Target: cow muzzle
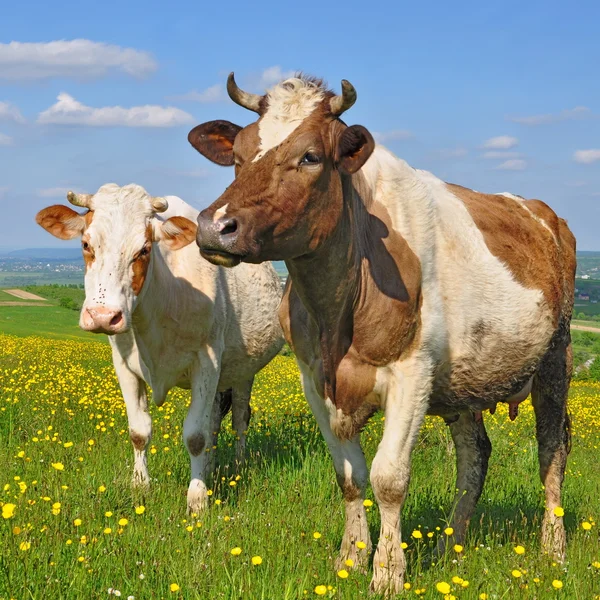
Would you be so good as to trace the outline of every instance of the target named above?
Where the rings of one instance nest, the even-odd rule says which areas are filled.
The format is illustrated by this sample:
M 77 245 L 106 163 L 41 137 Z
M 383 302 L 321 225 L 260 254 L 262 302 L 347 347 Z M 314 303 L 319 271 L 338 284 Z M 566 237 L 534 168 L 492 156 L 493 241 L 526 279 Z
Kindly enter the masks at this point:
M 239 264 L 245 257 L 245 253 L 240 252 L 239 246 L 242 224 L 239 218 L 224 216 L 216 219 L 214 213 L 208 209 L 199 214 L 197 220 L 198 224 L 196 240 L 203 258 L 216 265 L 227 267 L 233 267 Z
M 80 327 L 84 330 L 96 333 L 104 333 L 110 335 L 121 333 L 127 330 L 127 325 L 122 310 L 118 309 L 109 308 L 101 306 L 87 307 L 83 309 L 80 321 Z

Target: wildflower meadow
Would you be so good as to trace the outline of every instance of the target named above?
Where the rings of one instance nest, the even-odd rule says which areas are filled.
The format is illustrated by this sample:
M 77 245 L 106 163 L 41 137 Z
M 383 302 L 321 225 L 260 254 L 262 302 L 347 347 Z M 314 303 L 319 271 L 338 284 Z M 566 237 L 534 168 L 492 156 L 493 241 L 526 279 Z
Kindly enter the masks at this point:
M 209 509 L 200 514 L 186 514 L 186 495 L 189 473 L 188 456 L 180 438 L 190 393 L 175 388 L 162 408 L 151 408 L 154 429 L 149 458 L 152 487 L 147 491 L 131 489 L 132 452 L 124 406 L 106 343 L 0 335 L 0 598 L 211 598 L 288 599 L 319 597 L 353 599 L 368 596 L 369 574 L 356 571 L 351 561 L 336 572 L 334 565 L 343 530 L 343 504 L 326 447 L 301 392 L 297 368 L 292 357 L 279 356 L 257 376 L 253 393 L 247 459 L 244 467 L 234 464 L 235 440 L 228 417 L 223 425 L 217 452 L 219 467 L 212 486 Z M 568 559 L 561 565 L 540 554 L 539 528 L 544 510 L 531 405 L 525 401 L 515 422 L 509 420 L 505 406 L 485 419 L 494 448 L 486 484 L 464 546 L 454 546 L 438 561 L 432 553 L 438 538 L 452 533 L 448 526 L 455 474 L 453 444 L 442 419 L 427 418 L 414 454 L 411 489 L 403 511 L 403 537 L 409 561 L 404 596 L 443 599 L 557 598 L 600 599 L 600 383 L 573 382 L 569 407 L 573 420 L 573 441 L 564 490 L 564 512 L 568 536 Z M 372 458 L 380 435 L 382 415 L 377 414 L 362 434 L 367 457 Z M 373 537 L 377 539 L 380 519 L 371 493 L 366 503 Z

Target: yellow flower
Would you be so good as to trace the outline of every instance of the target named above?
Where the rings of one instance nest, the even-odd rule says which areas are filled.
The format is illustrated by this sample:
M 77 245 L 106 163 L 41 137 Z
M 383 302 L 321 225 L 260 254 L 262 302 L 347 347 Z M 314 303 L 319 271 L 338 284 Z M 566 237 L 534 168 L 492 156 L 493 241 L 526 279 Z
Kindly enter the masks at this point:
M 555 507 L 553 511 L 554 515 L 558 517 L 563 517 L 564 515 L 564 509 L 561 507 Z
M 213 491 L 211 490 L 209 490 L 205 493 L 207 493 L 207 496 L 211 496 L 213 495 Z
M 55 469 L 59 471 L 63 471 L 64 469 L 64 465 L 60 462 L 55 462 L 57 463 L 52 463 L 51 466 Z
M 520 571 L 516 569 L 511 572 L 512 576 L 516 578 L 520 578 L 522 575 L 521 571 Z
M 451 527 L 447 527 L 444 529 L 444 533 L 449 536 L 453 534 L 454 532 L 453 528 Z
M 261 564 L 262 564 L 262 558 L 259 556 L 257 555 L 252 557 L 251 561 L 253 565 L 257 566 Z
M 104 493 L 106 491 L 106 487 L 104 485 L 100 485 L 98 489 L 98 490 L 100 493 Z
M 95 443 L 96 442 L 92 439 L 90 439 L 89 441 L 88 439 L 88 444 L 89 446 L 93 446 Z
M 352 568 L 354 565 L 354 561 L 351 559 L 347 559 L 345 562 L 345 566 Z
M 371 507 L 373 506 L 373 502 L 369 499 L 365 499 L 363 502 L 363 505 L 366 507 Z
M 598 569 L 600 569 L 600 561 L 594 561 L 593 563 L 592 561 L 592 566 Z
M 236 482 L 237 481 L 233 481 L 233 480 L 229 482 L 229 484 L 232 488 L 233 487 L 237 485 Z
M 453 548 L 456 553 L 460 553 L 463 552 L 463 546 L 459 544 L 455 544 Z
M 21 528 L 17 526 L 15 526 L 14 528 L 13 526 L 12 533 L 15 535 L 19 535 L 21 532 Z
M 488 600 L 488 595 L 485 593 L 481 593 L 479 596 L 479 600 Z
M 215 505 L 219 505 L 221 504 L 221 500 L 220 499 L 216 499 L 215 501 Z
M 82 524 L 82 520 L 80 518 L 76 518 L 73 522 L 73 524 L 77 527 L 81 525 Z
M 16 505 L 11 503 L 7 503 L 2 506 L 2 515 L 4 519 L 8 519 L 13 517 L 16 509 Z
M 317 531 L 313 533 L 313 538 L 316 540 L 321 538 L 323 536 Z
M 109 534 L 112 533 L 112 529 L 109 527 L 108 527 L 103 530 L 104 535 L 105 534 Z
M 454 576 L 452 579 L 452 582 L 456 584 L 462 584 L 463 580 L 463 579 L 458 576 Z
M 119 525 L 123 527 L 127 525 L 128 523 L 128 519 L 124 518 L 121 518 L 118 522 Z
M 437 583 L 436 586 L 437 591 L 443 594 L 446 594 L 450 593 L 451 588 L 449 584 L 446 582 L 442 581 Z
M 401 544 L 401 548 L 403 549 L 407 549 L 408 548 L 408 544 L 406 542 L 402 542 Z
M 409 582 L 405 582 L 403 586 L 406 591 L 407 589 L 407 591 L 411 589 L 411 584 Z
M 30 549 L 31 545 L 31 543 L 27 541 L 25 541 L 20 543 L 19 547 L 21 551 L 26 551 Z
M 523 546 L 519 545 L 515 547 L 514 550 L 516 554 L 521 555 L 525 553 L 525 549 Z
M 314 588 L 314 592 L 318 595 L 325 595 L 327 592 L 327 587 L 324 585 L 319 585 Z
M 413 538 L 418 539 L 422 539 L 423 536 L 420 530 L 414 530 L 411 535 L 412 535 Z
M 180 586 L 176 583 L 171 583 L 170 586 L 170 591 L 172 592 L 176 592 L 180 590 Z
M 562 581 L 558 580 L 553 580 L 552 582 L 552 586 L 556 589 L 560 589 L 564 586 L 563 585 Z
M 366 543 L 365 543 L 361 541 L 357 541 L 356 543 L 356 547 L 361 550 L 367 548 Z
M 343 569 L 339 571 L 338 571 L 337 575 L 342 579 L 344 579 L 348 578 L 349 574 L 347 570 Z
M 77 560 L 79 561 L 77 562 L 84 562 L 85 558 L 84 556 L 79 556 Z
M 106 511 L 105 513 L 105 517 L 111 517 L 113 514 L 113 512 L 111 511 Z
M 589 522 L 585 521 L 582 524 L 582 528 L 586 531 L 587 531 L 591 530 L 592 526 Z
M 242 549 L 239 547 L 235 547 L 229 552 L 234 556 L 238 556 L 242 553 Z
M 145 511 L 145 506 L 141 505 L 136 507 L 135 508 L 135 513 L 139 515 L 143 514 Z

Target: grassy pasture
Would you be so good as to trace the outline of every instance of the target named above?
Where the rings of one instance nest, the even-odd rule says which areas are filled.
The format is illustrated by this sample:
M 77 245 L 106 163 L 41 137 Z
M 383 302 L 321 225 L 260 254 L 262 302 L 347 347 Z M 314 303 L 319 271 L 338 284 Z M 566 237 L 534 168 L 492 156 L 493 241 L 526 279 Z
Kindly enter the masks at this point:
M 109 588 L 127 598 L 244 598 L 285 599 L 313 597 L 325 586 L 324 598 L 367 598 L 369 576 L 347 568 L 348 578 L 339 578 L 333 566 L 343 530 L 343 507 L 328 453 L 300 390 L 296 366 L 289 357 L 279 357 L 256 378 L 246 466 L 240 470 L 233 464 L 234 437 L 227 419 L 216 452 L 221 466 L 215 479 L 209 509 L 201 515 L 187 515 L 185 509 L 189 467 L 180 432 L 190 393 L 176 389 L 162 408 L 153 407 L 154 433 L 149 459 L 153 483 L 148 493 L 130 489 L 132 454 L 123 402 L 113 371 L 108 346 L 89 334 L 87 342 L 65 338 L 76 324 L 75 312 L 57 307 L 13 307 L 27 311 L 27 328 L 23 323 L 13 332 L 22 335 L 38 330 L 63 339 L 0 335 L 0 500 L 5 518 L 0 518 L 0 598 L 107 598 Z M 570 552 L 566 565 L 555 564 L 539 554 L 539 530 L 543 507 L 543 490 L 538 478 L 532 407 L 525 402 L 515 423 L 509 421 L 505 407 L 485 419 L 494 448 L 488 478 L 463 551 L 451 551 L 437 564 L 431 564 L 431 551 L 446 525 L 454 481 L 454 459 L 450 435 L 440 419 L 427 419 L 414 454 L 410 493 L 403 511 L 403 535 L 407 546 L 409 597 L 444 598 L 435 585 L 446 582 L 455 598 L 593 598 L 600 593 L 600 468 L 600 384 L 580 382 L 572 386 L 573 442 L 565 484 L 564 505 Z M 382 415 L 376 415 L 362 434 L 368 461 L 372 460 L 381 431 Z M 375 504 L 368 510 L 372 536 L 377 540 L 379 519 Z M 5 321 L 0 321 L 0 331 L 6 332 Z M 260 555 L 261 565 L 251 562 Z M 0 318 L 10 309 L 2 307 Z

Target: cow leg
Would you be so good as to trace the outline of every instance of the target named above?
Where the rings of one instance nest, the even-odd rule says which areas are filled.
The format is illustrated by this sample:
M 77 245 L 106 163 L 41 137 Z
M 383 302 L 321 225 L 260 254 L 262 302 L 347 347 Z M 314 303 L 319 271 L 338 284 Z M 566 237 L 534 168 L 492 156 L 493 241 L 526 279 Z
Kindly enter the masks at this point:
M 366 568 L 371 550 L 371 542 L 364 503 L 365 493 L 368 477 L 368 470 L 358 435 L 350 440 L 340 440 L 333 432 L 330 425 L 330 414 L 323 400 L 316 390 L 313 379 L 307 366 L 298 360 L 304 393 L 327 444 L 332 457 L 338 483 L 345 501 L 345 528 L 338 560 L 338 567 L 342 568 L 346 560 L 351 559 L 356 568 Z M 364 548 L 359 548 L 356 542 L 364 542 Z
M 188 413 L 184 422 L 183 433 L 184 442 L 189 452 L 191 465 L 191 479 L 188 490 L 187 498 L 188 510 L 193 513 L 199 512 L 206 507 L 208 501 L 206 479 L 211 463 L 208 450 L 207 444 L 213 440 L 214 414 L 216 393 L 220 368 L 220 353 L 213 347 L 208 346 L 206 350 L 198 353 L 198 358 L 192 374 L 192 397 Z
M 240 466 L 243 462 L 245 457 L 246 439 L 251 415 L 250 400 L 252 387 L 254 378 L 234 388 L 232 396 L 232 426 L 237 436 L 236 453 L 236 461 Z
M 452 538 L 453 542 L 463 545 L 467 527 L 483 488 L 492 447 L 486 432 L 483 419 L 476 419 L 474 413 L 468 412 L 460 415 L 459 419 L 449 424 L 450 431 L 456 448 L 456 463 L 457 467 L 456 492 L 453 504 L 451 526 L 454 531 Z M 446 545 L 446 537 L 440 537 L 437 549 L 437 553 L 443 553 Z
M 532 390 L 532 398 L 536 419 L 536 433 L 538 444 L 538 454 L 541 479 L 545 489 L 546 508 L 542 525 L 542 549 L 558 560 L 564 560 L 566 547 L 566 534 L 562 517 L 555 514 L 554 509 L 561 506 L 561 491 L 570 443 L 570 424 L 567 412 L 567 399 L 572 369 L 572 353 L 569 331 L 559 340 L 554 342 L 541 364 L 534 378 Z
M 381 518 L 380 536 L 373 561 L 373 578 L 371 582 L 371 591 L 382 594 L 397 594 L 403 591 L 404 575 L 406 567 L 405 557 L 401 545 L 401 509 L 407 494 L 410 477 L 410 464 L 411 454 L 424 418 L 431 386 L 428 370 L 414 360 L 404 364 L 388 384 L 385 406 L 385 423 L 383 436 L 371 466 L 371 483 L 379 507 Z
M 132 483 L 133 487 L 147 487 L 150 482 L 147 465 L 147 454 L 146 450 L 151 437 L 151 418 L 148 412 L 146 383 L 130 370 L 117 350 L 113 348 L 113 363 L 125 402 L 128 420 L 130 437 L 134 450 L 134 465 Z

